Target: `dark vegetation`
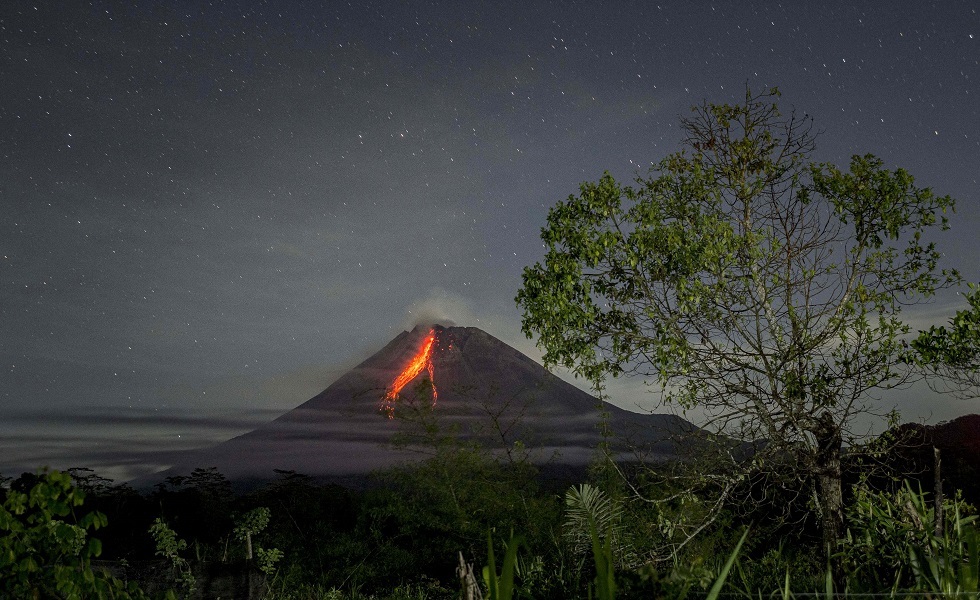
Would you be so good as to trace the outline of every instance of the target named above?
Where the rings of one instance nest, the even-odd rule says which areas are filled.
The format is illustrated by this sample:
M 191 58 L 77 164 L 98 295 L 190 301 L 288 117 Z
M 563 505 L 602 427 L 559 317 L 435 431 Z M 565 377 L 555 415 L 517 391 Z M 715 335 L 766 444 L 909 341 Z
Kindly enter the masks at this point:
M 53 511 L 32 523 L 46 530 L 51 522 L 80 526 L 101 541 L 100 551 L 61 533 L 62 547 L 34 553 L 38 568 L 33 574 L 22 561 L 0 566 L 0 589 L 12 597 L 32 597 L 26 590 L 41 590 L 36 597 L 143 597 L 136 585 L 156 596 L 169 589 L 175 597 L 217 597 L 208 582 L 218 564 L 252 573 L 251 586 L 239 585 L 236 598 L 460 598 L 461 585 L 457 572 L 460 552 L 486 592 L 481 567 L 489 563 L 488 534 L 498 570 L 512 569 L 515 593 L 531 598 L 598 597 L 603 572 L 613 583 L 616 598 L 706 596 L 745 530 L 750 530 L 726 579 L 725 593 L 781 593 L 788 578 L 793 592 L 826 591 L 826 565 L 822 559 L 820 523 L 804 510 L 788 514 L 781 509 L 786 499 L 754 488 L 758 482 L 748 481 L 732 498 L 754 497 L 750 511 L 741 499 L 726 504 L 712 526 L 670 556 L 661 553 L 675 535 L 670 526 L 683 512 L 703 510 L 702 499 L 681 495 L 673 505 L 638 502 L 626 484 L 643 489 L 645 469 L 626 480 L 598 455 L 587 484 L 539 480 L 535 466 L 499 458 L 474 445 L 443 440 L 425 463 L 374 474 L 368 486 L 358 490 L 313 481 L 300 473 L 281 471 L 267 484 L 235 495 L 230 482 L 213 469 L 201 468 L 184 477 L 173 477 L 142 493 L 102 478 L 85 468 L 62 473 L 25 473 L 3 485 L 3 550 L 17 537 L 10 520 L 30 525 L 30 510 L 18 514 L 11 500 L 31 492 Z M 856 449 L 847 456 L 846 533 L 836 551 L 849 573 L 847 593 L 931 590 L 927 560 L 954 552 L 953 566 L 976 569 L 976 542 L 971 515 L 978 500 L 975 476 L 979 458 L 961 436 L 977 426 L 980 417 L 966 417 L 940 428 L 905 426 L 890 433 L 904 442 L 880 460 L 875 479 L 860 475 L 868 471 Z M 252 531 L 252 549 L 281 551 L 281 559 L 264 565 L 257 551 L 249 561 L 243 527 L 256 510 L 267 509 L 268 522 Z M 59 589 L 52 566 L 70 567 L 59 576 L 67 582 L 87 568 L 108 592 L 89 587 L 77 596 Z M 941 477 L 945 498 L 945 525 L 935 524 L 934 442 L 946 457 Z M 169 543 L 149 531 L 158 519 L 176 536 Z M 969 577 L 956 571 L 951 580 L 969 590 Z M 99 579 L 102 566 L 111 567 L 117 578 Z M 511 563 L 504 561 L 508 544 L 516 548 Z

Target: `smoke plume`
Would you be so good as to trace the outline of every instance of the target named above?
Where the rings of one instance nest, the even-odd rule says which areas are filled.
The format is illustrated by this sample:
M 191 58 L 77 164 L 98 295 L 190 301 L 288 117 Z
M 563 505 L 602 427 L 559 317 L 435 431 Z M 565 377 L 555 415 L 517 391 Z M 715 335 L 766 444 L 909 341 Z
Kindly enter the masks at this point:
M 402 323 L 402 328 L 408 330 L 420 325 L 425 326 L 439 325 L 448 326 L 479 326 L 483 323 L 473 312 L 467 299 L 460 295 L 445 290 L 441 288 L 432 288 L 425 298 L 413 301 L 406 309 L 405 317 Z

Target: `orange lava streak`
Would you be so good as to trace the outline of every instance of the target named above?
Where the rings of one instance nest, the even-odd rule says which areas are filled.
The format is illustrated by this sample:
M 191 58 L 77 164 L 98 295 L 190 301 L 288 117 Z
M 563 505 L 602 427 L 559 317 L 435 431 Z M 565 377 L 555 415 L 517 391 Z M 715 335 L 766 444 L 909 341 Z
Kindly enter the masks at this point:
M 405 369 L 396 377 L 383 399 L 381 409 L 387 414 L 389 418 L 393 418 L 395 400 L 402 389 L 424 370 L 428 371 L 432 388 L 434 405 L 437 398 L 437 394 L 434 382 L 434 369 L 431 358 L 435 337 L 435 331 L 433 328 L 424 340 L 420 349 Z

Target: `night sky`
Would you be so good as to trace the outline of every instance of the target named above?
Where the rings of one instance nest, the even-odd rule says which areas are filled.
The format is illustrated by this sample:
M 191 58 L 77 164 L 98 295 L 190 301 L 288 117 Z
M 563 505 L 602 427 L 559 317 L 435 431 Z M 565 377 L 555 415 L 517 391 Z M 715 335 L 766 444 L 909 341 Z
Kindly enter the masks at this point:
M 781 88 L 782 107 L 811 115 L 821 132 L 815 158 L 845 165 L 852 154 L 871 152 L 960 203 L 944 245 L 951 265 L 976 282 L 980 260 L 980 5 L 973 1 L 817 2 L 416 2 L 6 2 L 0 6 L 0 470 L 9 475 L 41 466 L 90 466 L 119 479 L 168 464 L 168 452 L 211 444 L 255 427 L 306 400 L 418 319 L 438 318 L 481 328 L 535 357 L 541 356 L 520 332 L 520 314 L 514 303 L 522 268 L 544 256 L 539 236 L 548 208 L 607 170 L 626 181 L 680 146 L 679 121 L 694 103 L 738 101 L 746 89 Z M 888 396 L 908 420 L 940 421 L 978 410 L 978 402 L 933 397 L 918 388 Z M 913 315 L 924 325 L 944 321 L 962 300 L 949 293 Z M 644 400 L 639 384 L 612 386 L 614 402 L 633 407 Z

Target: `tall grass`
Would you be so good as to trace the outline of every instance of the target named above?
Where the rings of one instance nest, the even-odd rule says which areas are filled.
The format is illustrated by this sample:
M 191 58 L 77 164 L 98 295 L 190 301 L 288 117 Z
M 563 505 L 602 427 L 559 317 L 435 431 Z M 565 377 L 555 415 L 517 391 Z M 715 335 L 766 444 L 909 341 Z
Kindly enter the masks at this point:
M 851 520 L 853 526 L 835 558 L 844 566 L 845 578 L 841 589 L 836 586 L 831 565 L 809 576 L 793 575 L 792 556 L 783 554 L 783 546 L 766 554 L 763 561 L 742 557 L 741 552 L 749 536 L 748 528 L 743 532 L 726 560 L 715 573 L 706 594 L 696 594 L 706 600 L 732 596 L 748 600 L 814 598 L 877 598 L 980 599 L 980 532 L 977 528 L 977 516 L 964 513 L 971 508 L 960 501 L 950 502 L 946 508 L 947 523 L 937 524 L 935 510 L 927 495 L 906 484 L 897 494 L 871 493 L 858 494 Z M 608 517 L 614 512 L 597 491 L 583 486 L 567 495 L 568 504 L 573 508 L 571 522 L 587 529 L 591 544 L 595 577 L 586 587 L 584 596 L 601 600 L 614 600 L 619 592 L 615 536 L 609 530 L 616 521 Z M 703 581 L 703 573 L 680 564 L 668 576 L 661 576 L 658 597 L 685 600 Z M 517 563 L 516 544 L 510 543 L 501 575 L 487 580 L 491 600 L 510 600 L 520 595 L 513 576 Z M 778 585 L 771 588 L 760 584 L 759 569 L 782 569 Z M 871 573 L 864 565 L 868 562 L 876 567 L 890 561 L 893 571 L 885 574 Z M 490 547 L 490 570 L 495 573 L 495 561 Z M 764 579 L 771 582 L 773 573 L 768 573 Z M 734 571 L 740 575 L 733 580 L 730 576 Z M 600 523 L 608 528 L 603 532 Z
M 961 600 L 980 600 L 980 533 L 977 516 L 968 514 L 972 508 L 960 501 L 951 501 L 945 509 L 946 521 L 937 527 L 935 509 L 926 494 L 907 485 L 896 493 L 858 492 L 848 520 L 851 526 L 836 558 L 844 566 L 845 580 L 841 589 L 835 586 L 832 567 L 798 570 L 793 553 L 783 545 L 756 558 L 743 554 L 750 534 L 746 527 L 723 563 L 699 568 L 677 563 L 669 574 L 654 575 L 653 590 L 646 597 L 676 600 L 737 598 L 747 600 L 910 598 Z M 621 582 L 638 577 L 617 556 L 619 540 L 609 530 L 616 526 L 615 511 L 596 491 L 580 488 L 568 496 L 575 510 L 571 520 L 586 529 L 589 540 L 594 577 L 587 584 L 576 578 L 567 597 L 606 600 L 639 597 L 636 590 L 621 586 Z M 491 533 L 487 535 L 487 565 L 482 569 L 485 600 L 534 599 L 535 587 L 525 587 L 528 568 L 520 555 L 530 550 L 520 537 L 510 535 L 499 563 Z M 280 591 L 269 596 L 270 600 L 439 600 L 451 596 L 418 586 L 401 586 L 384 595 L 367 596 L 357 592 L 313 587 Z M 891 572 L 874 574 L 866 565 L 876 568 L 891 563 Z M 565 540 L 571 546 L 580 540 L 573 535 Z

